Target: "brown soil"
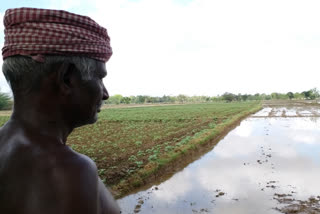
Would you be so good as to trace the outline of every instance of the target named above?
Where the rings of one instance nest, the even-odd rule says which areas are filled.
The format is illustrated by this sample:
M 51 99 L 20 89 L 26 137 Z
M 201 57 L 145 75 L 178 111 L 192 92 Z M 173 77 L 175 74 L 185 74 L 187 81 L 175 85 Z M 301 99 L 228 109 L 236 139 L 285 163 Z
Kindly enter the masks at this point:
M 11 110 L 3 110 L 5 111 L 0 111 L 0 116 L 9 116 L 13 113 L 12 112 Z
M 107 169 L 105 175 L 106 180 L 107 180 L 109 185 L 117 184 L 121 180 L 128 176 L 128 171 L 131 170 L 136 171 L 138 167 L 134 164 L 129 164 L 127 160 L 131 155 L 135 154 L 140 150 L 144 151 L 148 148 L 152 148 L 152 147 L 157 145 L 161 145 L 165 142 L 175 138 L 177 143 L 184 138 L 187 133 L 197 132 L 206 127 L 212 121 L 205 121 L 207 122 L 197 123 L 193 126 L 192 126 L 179 130 L 173 134 L 156 141 L 152 139 L 152 136 L 144 139 L 145 143 L 144 143 L 139 147 L 134 148 L 130 147 L 131 150 L 130 153 L 126 152 L 126 153 L 119 154 L 118 158 L 110 161 L 98 161 L 103 159 L 96 155 L 97 159 L 96 163 L 99 168 Z M 148 162 L 148 156 L 142 156 L 139 160 L 144 162 Z M 164 153 L 164 148 L 160 148 L 160 153 Z M 117 166 L 117 169 L 110 168 L 110 166 Z M 101 154 L 104 156 L 106 154 Z

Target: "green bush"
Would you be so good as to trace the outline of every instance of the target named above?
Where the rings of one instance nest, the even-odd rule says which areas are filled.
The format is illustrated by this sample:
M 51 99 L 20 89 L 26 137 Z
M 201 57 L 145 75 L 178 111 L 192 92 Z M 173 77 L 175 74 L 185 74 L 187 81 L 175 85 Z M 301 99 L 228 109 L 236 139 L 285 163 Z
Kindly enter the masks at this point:
M 5 93 L 0 92 L 0 110 L 7 110 L 12 108 L 12 101 L 9 95 Z

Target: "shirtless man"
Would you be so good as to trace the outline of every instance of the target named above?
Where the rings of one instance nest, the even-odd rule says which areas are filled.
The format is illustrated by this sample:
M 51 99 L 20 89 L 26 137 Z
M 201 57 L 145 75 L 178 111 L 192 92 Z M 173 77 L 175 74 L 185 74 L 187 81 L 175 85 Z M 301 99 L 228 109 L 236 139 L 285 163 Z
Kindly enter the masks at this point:
M 5 28 L 5 44 L 3 50 L 3 72 L 13 91 L 14 101 L 13 113 L 10 119 L 0 130 L 0 214 L 97 214 L 120 213 L 120 209 L 110 193 L 99 178 L 96 165 L 91 159 L 74 151 L 65 144 L 68 136 L 74 128 L 96 122 L 98 113 L 103 101 L 108 99 L 108 93 L 102 81 L 106 74 L 105 62 L 110 58 L 112 52 L 106 30 L 87 17 L 74 14 L 64 11 L 24 8 L 7 10 L 4 18 Z

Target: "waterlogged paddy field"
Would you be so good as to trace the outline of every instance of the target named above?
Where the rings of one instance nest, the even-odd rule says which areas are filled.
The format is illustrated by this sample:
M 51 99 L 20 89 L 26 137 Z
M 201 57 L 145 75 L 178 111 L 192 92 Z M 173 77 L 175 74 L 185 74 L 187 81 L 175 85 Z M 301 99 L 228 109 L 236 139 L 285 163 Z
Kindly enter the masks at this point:
M 215 134 L 219 134 L 224 128 L 244 116 L 248 115 L 250 111 L 256 111 L 260 108 L 260 104 L 256 102 L 246 102 L 242 103 L 224 103 L 202 104 L 167 106 L 104 109 L 99 115 L 99 119 L 96 124 L 79 128 L 74 131 L 68 138 L 67 145 L 71 146 L 74 150 L 87 155 L 95 161 L 98 167 L 100 176 L 105 183 L 113 188 L 114 194 L 120 195 L 131 190 L 136 187 L 144 184 L 146 179 L 158 169 L 191 148 L 195 148 L 197 144 L 207 141 L 213 138 Z
M 177 173 L 169 179 L 159 184 L 155 184 L 149 189 L 135 193 L 123 198 L 118 201 L 123 213 L 156 214 L 193 214 L 200 213 L 237 214 L 278 214 L 282 213 L 291 214 L 316 214 L 320 213 L 320 109 L 320 104 L 301 102 L 290 102 L 270 102 L 265 104 L 262 110 L 242 121 L 240 125 L 230 132 L 209 152 Z

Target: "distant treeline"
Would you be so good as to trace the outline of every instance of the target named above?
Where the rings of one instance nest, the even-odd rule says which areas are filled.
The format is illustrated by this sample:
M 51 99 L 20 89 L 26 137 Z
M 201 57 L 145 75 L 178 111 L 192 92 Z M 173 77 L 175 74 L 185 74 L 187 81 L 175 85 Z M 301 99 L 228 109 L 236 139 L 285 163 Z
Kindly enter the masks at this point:
M 275 92 L 270 94 L 261 94 L 257 93 L 253 95 L 251 94 L 235 94 L 227 92 L 221 95 L 215 96 L 189 96 L 181 94 L 177 96 L 169 96 L 165 95 L 161 97 L 157 97 L 143 95 L 133 96 L 123 96 L 119 94 L 114 95 L 109 97 L 109 99 L 105 102 L 108 104 L 133 104 L 156 103 L 194 103 L 217 102 L 225 102 L 240 101 L 263 100 L 271 100 L 302 99 L 306 99 L 311 100 L 318 99 L 320 96 L 319 90 L 315 88 L 307 91 L 292 93 L 294 92 L 283 93 L 279 93 Z
M 10 96 L 6 93 L 0 92 L 0 110 L 8 110 L 12 109 L 13 103 L 13 102 Z
M 284 93 L 280 93 L 262 94 L 257 93 L 253 95 L 251 94 L 235 94 L 227 92 L 219 96 L 189 96 L 181 94 L 177 96 L 169 96 L 165 95 L 161 97 L 156 97 L 143 95 L 133 96 L 126 97 L 119 94 L 110 97 L 105 103 L 108 104 L 128 104 L 163 103 L 194 103 L 217 102 L 225 102 L 240 101 L 263 100 L 272 100 L 279 99 L 277 100 L 294 99 L 305 99 L 312 100 L 320 98 L 320 93 L 318 89 L 314 88 L 307 91 L 293 93 L 293 92 Z M 12 109 L 13 103 L 12 98 L 8 94 L 0 92 L 0 110 L 7 110 Z

